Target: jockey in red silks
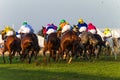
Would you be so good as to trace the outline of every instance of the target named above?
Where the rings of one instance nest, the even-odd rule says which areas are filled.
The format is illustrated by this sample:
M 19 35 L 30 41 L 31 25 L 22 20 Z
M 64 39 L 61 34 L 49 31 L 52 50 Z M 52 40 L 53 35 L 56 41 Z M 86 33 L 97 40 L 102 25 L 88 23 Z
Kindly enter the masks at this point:
M 97 32 L 96 27 L 91 23 L 89 23 L 87 28 L 87 32 L 91 32 L 92 34 L 96 34 Z

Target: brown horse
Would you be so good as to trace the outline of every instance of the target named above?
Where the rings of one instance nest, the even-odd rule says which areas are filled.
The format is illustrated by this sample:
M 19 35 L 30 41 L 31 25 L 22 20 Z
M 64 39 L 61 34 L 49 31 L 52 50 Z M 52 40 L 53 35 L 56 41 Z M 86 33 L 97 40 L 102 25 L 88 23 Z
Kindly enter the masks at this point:
M 60 48 L 60 52 L 58 52 L 63 54 L 61 54 L 64 60 L 65 59 L 68 57 L 68 63 L 71 63 L 72 58 L 76 53 L 79 48 L 80 39 L 76 33 L 77 32 L 72 31 L 68 30 L 70 31 L 67 31 L 64 33 L 63 34 L 61 37 Z
M 29 61 L 29 63 L 31 63 L 31 59 L 34 54 L 35 58 L 35 61 L 37 59 L 37 55 L 40 49 L 39 44 L 38 46 L 38 41 L 37 36 L 33 33 L 28 33 L 26 34 L 22 34 L 21 41 L 22 54 L 21 55 L 21 60 L 23 60 L 28 57 Z
M 4 42 L 4 48 L 2 53 L 3 55 L 3 60 L 5 64 L 5 61 L 4 54 L 7 50 L 9 52 L 9 56 L 10 64 L 12 63 L 12 58 L 15 54 L 16 52 L 20 54 L 21 49 L 20 44 L 21 43 L 20 39 L 13 35 L 14 36 L 9 36 L 5 38 L 4 37 L 5 34 L 2 34 L 2 39 L 6 40 Z
M 60 39 L 58 37 L 56 32 L 49 34 L 46 41 L 45 42 L 44 47 L 43 54 L 46 60 L 46 51 L 49 51 L 50 53 L 50 55 L 48 59 L 50 61 L 51 56 L 54 60 L 55 61 L 59 60 L 58 59 L 58 57 L 56 57 L 56 53 L 59 49 L 60 45 Z

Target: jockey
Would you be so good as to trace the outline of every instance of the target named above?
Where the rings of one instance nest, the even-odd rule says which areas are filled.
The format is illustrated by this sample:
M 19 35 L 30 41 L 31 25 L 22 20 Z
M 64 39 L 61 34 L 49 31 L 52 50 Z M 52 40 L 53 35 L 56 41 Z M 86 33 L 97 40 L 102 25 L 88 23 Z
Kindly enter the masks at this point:
M 112 35 L 111 30 L 109 28 L 105 28 L 104 30 L 104 34 L 106 38 L 110 38 Z
M 62 33 L 63 33 L 68 30 L 72 30 L 70 29 L 72 28 L 68 22 L 65 21 L 67 20 L 62 19 L 60 22 L 60 23 L 57 29 L 58 31 L 62 31 Z
M 15 35 L 16 34 L 14 30 L 14 29 L 9 26 L 5 26 L 4 31 L 3 29 L 2 34 L 5 34 L 5 37 Z
M 112 33 L 112 37 L 115 38 L 120 38 L 120 34 L 115 30 L 112 30 L 111 33 Z
M 51 24 L 47 24 L 46 29 L 46 38 L 45 36 L 47 42 L 48 40 L 48 35 L 57 31 L 57 25 L 56 27 L 53 23 Z
M 77 27 L 78 25 L 79 31 L 79 32 L 83 32 L 87 30 L 87 24 L 82 20 L 84 19 L 79 19 L 78 22 Z
M 93 33 L 91 34 L 96 34 L 97 32 L 96 27 L 91 23 L 89 23 L 87 29 L 87 31 Z
M 29 33 L 34 33 L 34 31 L 31 25 L 29 25 L 25 20 L 22 25 L 18 31 L 18 33 L 24 33 L 22 34 Z
M 46 29 L 46 34 L 48 35 L 54 32 L 56 32 L 57 26 L 56 26 L 53 24 L 47 24 Z

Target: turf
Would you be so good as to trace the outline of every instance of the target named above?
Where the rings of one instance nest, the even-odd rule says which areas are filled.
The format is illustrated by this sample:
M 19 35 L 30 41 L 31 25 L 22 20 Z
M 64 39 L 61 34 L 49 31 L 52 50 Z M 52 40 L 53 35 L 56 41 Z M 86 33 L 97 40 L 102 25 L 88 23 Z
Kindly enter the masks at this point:
M 44 64 L 40 59 L 39 65 L 35 65 L 37 64 L 33 62 L 30 64 L 25 63 L 27 62 L 21 62 L 18 60 L 16 60 L 14 59 L 12 64 L 9 64 L 8 60 L 5 65 L 4 63 L 3 65 L 1 57 L 0 59 L 0 80 L 120 80 L 120 59 L 114 60 L 114 58 L 109 56 L 107 57 L 100 57 L 100 59 L 95 61 L 85 61 L 80 59 L 74 60 L 73 60 L 71 64 L 67 64 L 66 62 L 61 61 L 57 63 L 52 62 L 47 64 L 48 65 Z

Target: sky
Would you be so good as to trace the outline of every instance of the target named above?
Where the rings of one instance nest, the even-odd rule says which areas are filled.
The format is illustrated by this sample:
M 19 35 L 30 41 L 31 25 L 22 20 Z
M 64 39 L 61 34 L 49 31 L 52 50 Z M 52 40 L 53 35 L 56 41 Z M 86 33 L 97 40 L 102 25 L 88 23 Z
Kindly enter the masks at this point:
M 120 0 L 0 0 L 0 30 L 5 28 L 3 27 L 6 25 L 12 26 L 17 32 L 21 25 L 22 25 L 23 21 L 27 21 L 33 28 L 36 31 L 34 32 L 38 32 L 41 28 L 42 26 L 46 26 L 49 23 L 53 23 L 57 26 L 58 26 L 61 19 L 64 19 L 72 25 L 77 23 L 80 18 L 82 18 L 87 24 L 91 22 L 98 28 L 106 28 L 104 27 L 113 28 L 117 28 L 117 30 L 120 26 Z

